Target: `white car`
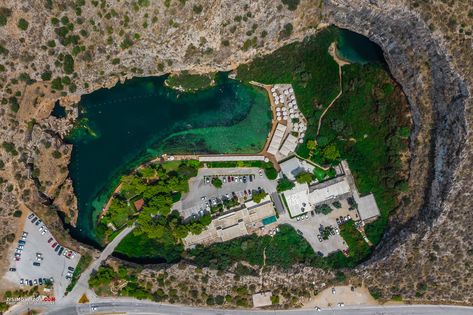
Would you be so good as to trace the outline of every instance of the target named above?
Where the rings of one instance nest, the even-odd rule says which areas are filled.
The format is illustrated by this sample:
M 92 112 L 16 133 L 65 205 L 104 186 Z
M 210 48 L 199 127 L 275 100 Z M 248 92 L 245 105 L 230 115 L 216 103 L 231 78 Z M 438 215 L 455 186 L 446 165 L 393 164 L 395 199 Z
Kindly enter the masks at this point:
M 46 231 L 44 229 L 41 233 L 41 235 L 45 235 L 46 233 Z
M 336 305 L 339 307 L 344 307 L 344 303 L 342 302 L 341 302 Z
M 321 308 L 317 306 L 316 305 L 314 309 L 318 312 L 322 311 L 321 310 Z
M 20 285 L 23 285 L 24 284 L 24 280 L 22 277 L 20 280 Z
M 332 288 L 332 294 L 336 294 L 336 289 L 334 288 Z

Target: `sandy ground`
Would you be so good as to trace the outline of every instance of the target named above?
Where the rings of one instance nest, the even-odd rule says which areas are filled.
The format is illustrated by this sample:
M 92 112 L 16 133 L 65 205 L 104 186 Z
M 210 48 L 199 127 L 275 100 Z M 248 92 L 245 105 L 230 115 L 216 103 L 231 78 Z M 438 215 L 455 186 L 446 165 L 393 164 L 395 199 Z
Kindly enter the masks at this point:
M 13 290 L 18 288 L 18 284 L 10 280 L 9 273 L 8 269 L 11 267 L 11 259 L 8 258 L 14 255 L 14 251 L 17 246 L 18 242 L 19 236 L 22 232 L 24 228 L 25 221 L 30 212 L 23 204 L 20 204 L 19 208 L 22 212 L 22 216 L 18 220 L 16 228 L 13 232 L 15 233 L 15 240 L 11 243 L 7 252 L 7 257 L 3 257 L 0 260 L 0 270 L 5 270 L 5 272 L 0 280 L 0 293 L 9 290 Z
M 377 305 L 379 304 L 370 294 L 366 287 L 356 287 L 354 291 L 351 291 L 351 286 L 335 286 L 336 292 L 335 294 L 332 294 L 332 286 L 322 291 L 316 296 L 312 299 L 304 303 L 303 308 L 313 308 L 317 306 L 323 309 L 326 308 L 337 308 L 337 303 L 343 302 L 345 306 L 352 305 Z

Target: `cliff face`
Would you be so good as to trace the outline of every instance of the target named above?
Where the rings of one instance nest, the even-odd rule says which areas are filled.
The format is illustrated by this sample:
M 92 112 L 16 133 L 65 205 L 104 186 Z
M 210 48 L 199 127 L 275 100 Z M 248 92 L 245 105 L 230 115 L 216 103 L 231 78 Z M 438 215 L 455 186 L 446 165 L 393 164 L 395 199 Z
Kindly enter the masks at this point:
M 469 197 L 472 181 L 467 171 L 471 164 L 471 100 L 469 92 L 471 82 L 467 82 L 463 74 L 469 72 L 471 64 L 450 63 L 449 48 L 442 39 L 436 38 L 423 20 L 416 14 L 394 1 L 383 3 L 379 1 L 351 1 L 325 1 L 324 13 L 329 21 L 339 26 L 365 35 L 382 47 L 392 74 L 401 85 L 410 102 L 415 129 L 411 137 L 410 194 L 410 203 L 403 202 L 392 220 L 390 229 L 379 246 L 373 258 L 358 269 L 357 273 L 374 289 L 378 289 L 387 298 L 400 294 L 416 299 L 429 299 L 472 302 L 471 297 L 472 288 L 471 281 L 459 275 L 469 272 L 467 265 L 472 262 L 471 241 L 463 236 L 461 231 L 466 231 L 473 220 L 470 210 L 472 203 Z M 422 292 L 415 297 L 416 287 L 423 287 L 422 283 L 428 287 Z M 459 287 L 451 288 L 453 281 Z
M 473 260 L 473 243 L 467 232 L 473 220 L 470 210 L 472 203 L 468 198 L 473 182 L 468 172 L 472 165 L 471 122 L 471 50 L 471 21 L 468 1 L 454 1 L 444 10 L 442 1 L 429 3 L 404 0 L 377 1 L 373 0 L 302 0 L 293 12 L 278 0 L 264 1 L 241 1 L 217 0 L 200 3 L 193 1 L 150 1 L 145 7 L 124 1 L 66 1 L 48 6 L 48 2 L 38 0 L 25 2 L 13 1 L 1 5 L 0 13 L 7 16 L 5 25 L 0 27 L 0 98 L 8 107 L 0 108 L 1 141 L 4 146 L 0 156 L 5 165 L 0 171 L 0 176 L 6 180 L 4 192 L 0 196 L 2 222 L 12 222 L 12 208 L 33 209 L 62 236 L 67 237 L 56 214 L 54 205 L 63 211 L 77 214 L 72 190 L 66 168 L 71 148 L 63 143 L 62 138 L 77 116 L 77 109 L 72 105 L 84 94 L 132 76 L 156 75 L 185 69 L 201 72 L 228 70 L 259 55 L 268 53 L 286 44 L 314 33 L 324 21 L 366 35 L 382 47 L 392 74 L 401 85 L 409 100 L 415 127 L 411 140 L 410 185 L 410 198 L 405 198 L 392 218 L 392 226 L 372 259 L 356 270 L 355 274 L 388 298 L 395 294 L 406 294 L 414 299 L 457 300 L 470 301 L 473 289 L 468 277 Z M 67 107 L 68 117 L 61 119 L 48 117 L 57 99 Z M 448 24 L 443 18 L 438 12 L 448 12 Z M 8 230 L 0 230 L 0 238 L 8 236 Z M 417 297 L 412 296 L 418 287 L 423 288 Z M 20 27 L 20 19 L 24 19 L 30 24 Z

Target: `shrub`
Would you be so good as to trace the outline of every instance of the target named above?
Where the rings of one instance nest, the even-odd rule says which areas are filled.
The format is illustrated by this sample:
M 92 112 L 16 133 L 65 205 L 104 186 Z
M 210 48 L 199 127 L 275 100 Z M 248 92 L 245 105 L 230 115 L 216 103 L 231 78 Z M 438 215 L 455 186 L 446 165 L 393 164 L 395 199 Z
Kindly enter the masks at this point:
M 292 189 L 295 185 L 295 184 L 286 177 L 284 177 L 278 181 L 277 190 L 279 192 L 281 192 Z
M 21 217 L 22 213 L 22 211 L 20 210 L 16 210 L 15 212 L 14 210 L 13 216 L 16 217 Z
M 323 204 L 315 207 L 315 209 L 314 209 L 316 213 L 321 214 L 327 215 L 328 214 L 332 211 L 332 209 L 329 205 Z
M 7 23 L 8 18 L 10 17 L 12 12 L 11 9 L 5 7 L 1 7 L 0 10 L 0 26 L 5 26 Z
M 65 73 L 68 74 L 72 74 L 74 71 L 74 61 L 73 57 L 69 54 L 68 54 L 64 56 L 64 61 L 63 68 Z
M 290 36 L 292 33 L 293 29 L 293 25 L 290 23 L 286 23 L 288 24 L 285 24 L 279 35 L 280 39 L 284 39 L 290 37 Z
M 20 30 L 21 28 L 21 30 L 25 31 L 27 30 L 29 25 L 28 21 L 24 20 L 26 19 L 20 18 L 18 21 L 17 25 Z
M 56 159 L 58 159 L 62 157 L 62 155 L 58 150 L 54 150 L 52 153 L 52 156 Z
M 300 0 L 282 0 L 282 3 L 287 6 L 287 8 L 291 11 L 292 11 L 296 10 L 300 2 Z
M 222 186 L 222 181 L 217 177 L 216 177 L 212 179 L 212 184 L 217 188 L 221 188 Z
M 193 8 L 194 13 L 199 14 L 203 11 L 203 9 L 202 5 L 194 5 Z
M 313 179 L 313 174 L 312 174 L 308 172 L 300 172 L 296 177 L 296 181 L 301 184 L 306 183 L 310 183 Z

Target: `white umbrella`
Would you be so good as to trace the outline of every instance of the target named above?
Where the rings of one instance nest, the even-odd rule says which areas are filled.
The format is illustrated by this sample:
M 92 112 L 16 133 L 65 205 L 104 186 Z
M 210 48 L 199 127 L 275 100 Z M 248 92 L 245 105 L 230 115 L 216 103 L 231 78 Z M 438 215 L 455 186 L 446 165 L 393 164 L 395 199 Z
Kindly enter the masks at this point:
M 298 143 L 299 141 L 299 143 L 303 143 L 303 139 L 299 139 Z
M 277 94 L 278 93 L 274 92 L 271 94 L 275 97 L 277 97 Z
M 300 135 L 301 139 L 302 138 L 306 135 L 305 134 L 303 131 Z
M 276 100 L 274 101 L 276 105 L 279 104 L 279 100 L 278 99 L 274 99 Z
M 280 107 L 276 107 L 276 112 L 280 112 L 281 110 L 281 108 Z
M 283 118 L 283 120 L 287 120 L 288 116 L 284 115 Z
M 294 100 L 295 100 L 295 95 L 291 95 L 291 99 Z
M 282 118 L 279 116 L 277 118 L 278 121 L 281 121 Z
M 282 107 L 282 111 L 285 112 L 287 111 L 286 107 Z
M 290 108 L 292 109 L 289 109 L 289 113 L 292 113 L 290 114 L 294 113 L 294 109 Z
M 278 117 L 281 116 L 281 112 L 276 112 L 276 113 Z
M 290 114 L 290 118 L 295 118 L 294 115 L 295 114 Z
M 299 127 L 299 123 L 295 122 L 297 123 L 294 123 L 294 127 L 297 128 Z
M 284 95 L 288 95 L 289 93 L 286 89 L 284 92 Z
M 294 93 L 294 91 L 292 87 L 289 89 L 290 93 Z
M 284 97 L 281 96 L 279 99 L 280 99 L 280 102 L 284 103 Z
M 271 92 L 275 92 L 276 90 L 273 86 L 271 89 Z

